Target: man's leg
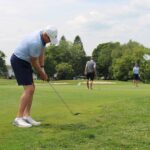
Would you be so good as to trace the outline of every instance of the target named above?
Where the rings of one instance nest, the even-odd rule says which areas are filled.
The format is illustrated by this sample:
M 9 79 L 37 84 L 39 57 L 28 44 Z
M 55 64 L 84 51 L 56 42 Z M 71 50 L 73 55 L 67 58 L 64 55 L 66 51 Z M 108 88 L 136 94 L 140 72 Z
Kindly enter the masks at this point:
M 87 82 L 87 87 L 89 90 L 89 73 L 86 74 Z
M 91 80 L 90 83 L 90 89 L 94 88 L 93 87 L 93 80 Z
M 136 87 L 138 87 L 138 80 L 136 80 Z
M 93 89 L 93 83 L 94 77 L 94 73 L 91 73 L 90 78 L 90 89 Z
M 30 109 L 32 104 L 32 100 L 34 92 L 34 86 L 32 85 L 27 85 L 29 86 L 24 86 L 24 91 L 21 97 L 20 96 L 20 101 L 17 117 L 14 119 L 13 124 L 14 125 L 20 127 L 25 127 L 27 128 L 32 126 L 34 124 L 31 124 L 27 122 L 23 119 L 23 117 L 26 111 L 27 115 L 28 114 L 30 113 Z
M 35 88 L 33 84 L 31 85 L 24 86 L 24 91 L 21 97 L 20 96 L 20 101 L 18 113 L 17 117 L 23 117 L 24 115 L 28 115 L 30 113 L 30 109 L 32 104 L 32 100 Z
M 133 80 L 133 86 L 134 84 L 134 78 Z
M 31 99 L 28 103 L 24 111 L 23 117 L 24 116 L 30 116 L 30 112 L 32 104 L 34 92 L 35 90 L 35 85 L 33 83 L 33 90 L 32 88 L 30 89 L 31 95 L 30 99 Z
M 33 117 L 30 116 L 30 112 L 32 104 L 33 96 L 35 89 L 35 87 L 33 83 L 32 85 L 28 86 L 24 86 L 24 94 L 23 99 L 26 101 L 25 108 L 23 103 L 23 105 L 21 105 L 20 109 L 21 111 L 20 110 L 21 114 L 23 110 L 23 120 L 30 124 L 35 126 L 39 126 L 41 123 L 42 122 L 38 122 L 31 118 Z
M 87 87 L 89 90 L 89 80 L 87 78 Z

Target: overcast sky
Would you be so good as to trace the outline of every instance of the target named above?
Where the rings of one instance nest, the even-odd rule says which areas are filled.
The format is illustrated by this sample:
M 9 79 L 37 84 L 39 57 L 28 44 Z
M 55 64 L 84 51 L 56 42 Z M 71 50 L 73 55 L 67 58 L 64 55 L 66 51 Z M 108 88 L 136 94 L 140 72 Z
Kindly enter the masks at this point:
M 142 44 L 146 47 L 150 47 L 150 0 L 0 0 L 0 49 L 7 55 L 6 61 L 9 65 L 9 60 L 11 55 L 17 44 L 23 37 L 31 32 L 42 28 L 48 25 L 52 25 L 58 27 L 59 39 L 63 35 L 65 35 L 66 39 L 73 42 L 76 35 L 80 36 L 84 46 L 87 55 L 91 55 L 93 49 L 97 47 L 98 44 L 105 42 L 114 42 L 119 41 L 121 44 L 126 43 L 131 39 L 138 42 Z

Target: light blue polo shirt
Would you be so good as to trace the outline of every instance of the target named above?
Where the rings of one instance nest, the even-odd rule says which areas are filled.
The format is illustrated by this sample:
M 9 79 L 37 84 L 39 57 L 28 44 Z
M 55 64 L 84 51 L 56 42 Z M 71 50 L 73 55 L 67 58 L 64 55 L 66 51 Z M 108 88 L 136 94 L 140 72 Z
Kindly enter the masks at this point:
M 39 32 L 35 32 L 26 37 L 25 36 L 25 40 L 24 38 L 15 49 L 14 51 L 14 55 L 18 56 L 17 57 L 30 63 L 31 61 L 31 57 L 39 57 L 42 51 L 42 50 L 45 46 L 45 45 L 42 40 L 41 37 L 41 31 L 37 31 Z
M 134 66 L 133 71 L 134 74 L 139 74 L 139 67 L 138 66 Z

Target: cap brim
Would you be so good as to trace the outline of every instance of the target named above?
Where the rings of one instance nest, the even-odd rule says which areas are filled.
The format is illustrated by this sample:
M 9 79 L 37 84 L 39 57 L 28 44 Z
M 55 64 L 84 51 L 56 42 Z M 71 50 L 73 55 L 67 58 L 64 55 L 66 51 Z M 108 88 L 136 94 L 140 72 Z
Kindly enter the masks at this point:
M 50 43 L 54 45 L 56 45 L 58 42 L 57 38 L 51 39 L 51 42 Z

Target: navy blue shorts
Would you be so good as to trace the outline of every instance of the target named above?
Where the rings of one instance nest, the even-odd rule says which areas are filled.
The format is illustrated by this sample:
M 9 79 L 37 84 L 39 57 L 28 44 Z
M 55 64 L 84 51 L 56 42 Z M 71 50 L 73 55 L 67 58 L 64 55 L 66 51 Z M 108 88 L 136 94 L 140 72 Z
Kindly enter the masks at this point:
M 32 85 L 33 83 L 33 77 L 32 75 L 33 71 L 30 63 L 28 63 L 28 62 L 21 59 L 17 57 L 13 54 L 11 57 L 10 62 L 11 60 L 11 65 L 13 69 L 18 85 Z
M 133 79 L 135 80 L 139 80 L 139 75 L 137 74 L 133 74 Z
M 93 81 L 94 79 L 95 73 L 93 72 L 89 72 L 88 74 L 87 72 L 86 78 L 87 76 L 88 81 L 89 79 Z

